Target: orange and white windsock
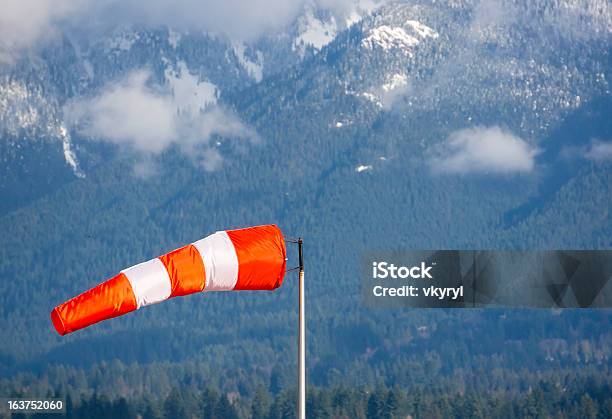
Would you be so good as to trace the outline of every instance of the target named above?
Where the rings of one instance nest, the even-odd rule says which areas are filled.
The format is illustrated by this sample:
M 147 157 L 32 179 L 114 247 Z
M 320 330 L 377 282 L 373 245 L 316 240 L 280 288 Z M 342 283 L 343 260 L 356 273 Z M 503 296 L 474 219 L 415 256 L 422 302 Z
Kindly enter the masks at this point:
M 134 310 L 175 297 L 205 291 L 248 290 L 274 290 L 282 284 L 286 266 L 286 251 L 284 237 L 277 225 L 265 225 L 235 230 L 221 231 L 159 257 L 125 269 L 112 278 L 54 308 L 51 314 L 53 324 L 59 334 L 64 335 L 86 327 L 98 322 L 125 314 Z

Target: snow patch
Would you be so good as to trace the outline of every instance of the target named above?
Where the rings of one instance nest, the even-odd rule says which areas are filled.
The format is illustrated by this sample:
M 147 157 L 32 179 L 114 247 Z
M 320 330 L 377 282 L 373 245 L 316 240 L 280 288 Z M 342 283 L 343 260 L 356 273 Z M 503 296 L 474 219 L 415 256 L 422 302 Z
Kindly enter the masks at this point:
M 300 35 L 294 40 L 294 48 L 304 48 L 307 44 L 319 50 L 333 40 L 338 31 L 338 26 L 334 17 L 332 16 L 329 21 L 324 22 L 317 18 L 311 10 L 307 10 L 299 24 L 300 29 L 299 30 Z
M 66 162 L 71 168 L 76 177 L 84 178 L 85 174 L 80 170 L 76 156 L 73 150 L 70 136 L 66 128 L 62 125 L 60 125 L 59 130 L 59 135 L 62 141 L 63 151 L 64 157 Z
M 377 106 L 381 108 L 383 108 L 383 104 L 381 101 L 375 94 L 367 92 L 363 92 L 362 94 L 361 92 L 361 96 L 365 98 L 373 103 Z
M 408 82 L 407 78 L 405 74 L 394 74 L 388 82 L 382 85 L 382 88 L 384 92 L 390 92 L 399 88 L 401 88 L 407 86 Z
M 379 26 L 370 30 L 367 35 L 362 41 L 362 46 L 369 49 L 373 49 L 377 47 L 381 48 L 386 51 L 393 49 L 403 50 L 409 56 L 413 56 L 412 48 L 426 38 L 438 38 L 438 33 L 427 26 L 417 21 L 412 20 L 408 20 L 405 27 L 393 27 L 386 25 Z
M 140 34 L 133 32 L 135 33 L 126 33 L 117 35 L 107 41 L 107 51 L 129 51 L 134 43 L 140 38 Z
M 358 173 L 360 173 L 365 171 L 369 171 L 373 169 L 373 166 L 371 165 L 360 165 L 356 167 L 355 171 Z
M 408 55 L 412 56 L 411 48 L 419 43 L 418 39 L 410 35 L 400 27 L 392 27 L 385 25 L 383 25 L 371 30 L 368 36 L 362 40 L 362 45 L 369 49 L 373 49 L 378 46 L 379 47 L 386 51 L 392 49 L 403 49 Z
M 406 20 L 406 24 L 412 28 L 421 38 L 425 38 L 429 37 L 434 38 L 438 38 L 439 34 L 431 28 L 415 20 Z
M 199 77 L 190 73 L 188 68 L 184 61 L 179 61 L 177 65 L 177 70 L 173 70 L 168 68 L 165 71 L 166 78 L 172 91 L 173 95 L 179 111 L 186 111 L 195 114 L 211 105 L 215 104 L 217 99 L 217 88 L 215 84 L 205 81 L 199 81 Z
M 44 121 L 44 117 L 50 106 L 46 101 L 42 92 L 34 89 L 28 89 L 25 83 L 7 79 L 4 83 L 0 83 L 0 133 L 6 133 L 10 135 L 16 135 L 23 130 L 37 130 Z
M 352 10 L 345 20 L 345 21 L 347 28 L 361 21 L 362 20 L 362 16 L 356 10 Z
M 247 72 L 256 82 L 260 82 L 263 77 L 263 54 L 259 51 L 256 52 L 257 60 L 252 62 L 245 54 L 246 46 L 243 42 L 233 42 L 233 48 L 234 52 L 240 63 Z
M 175 49 L 176 49 L 181 39 L 181 34 L 171 29 L 169 29 L 168 37 L 168 41 L 171 46 Z
M 28 88 L 25 83 L 14 81 L 9 81 L 5 83 L 0 83 L 0 136 L 6 135 L 7 139 L 12 137 L 43 138 L 54 140 L 61 139 L 64 159 L 77 177 L 85 177 L 79 168 L 77 159 L 73 149 L 71 139 L 65 127 L 59 122 L 53 106 L 47 102 L 41 90 L 34 88 Z
M 91 62 L 87 59 L 83 59 L 82 64 L 86 74 L 89 80 L 93 80 L 94 78 L 94 68 Z

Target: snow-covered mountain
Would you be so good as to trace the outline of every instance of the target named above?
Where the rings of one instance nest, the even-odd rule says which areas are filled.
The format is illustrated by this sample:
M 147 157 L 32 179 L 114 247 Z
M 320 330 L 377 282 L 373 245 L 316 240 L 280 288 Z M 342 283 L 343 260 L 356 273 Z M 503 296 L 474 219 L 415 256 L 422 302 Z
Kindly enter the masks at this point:
M 551 2 L 495 1 L 385 3 L 357 0 L 338 10 L 307 1 L 293 23 L 281 31 L 248 41 L 234 40 L 210 33 L 172 28 L 120 27 L 95 38 L 67 33 L 37 54 L 24 54 L 18 62 L 0 67 L 0 136 L 3 142 L 5 170 L 25 158 L 36 160 L 31 144 L 40 142 L 58 150 L 63 165 L 77 177 L 85 176 L 96 159 L 98 134 L 76 129 L 66 111 L 127 78 L 134 71 L 146 71 L 147 92 L 153 97 L 172 98 L 167 101 L 178 112 L 203 112 L 218 104 L 231 109 L 247 97 L 256 107 L 260 97 L 307 107 L 325 97 L 345 97 L 328 103 L 334 109 L 319 122 L 326 126 L 340 128 L 355 125 L 367 128 L 376 115 L 399 117 L 405 126 L 430 114 L 439 134 L 463 124 L 502 124 L 533 143 L 544 137 L 566 115 L 579 108 L 592 97 L 609 94 L 610 86 L 609 48 L 612 31 L 612 9 L 606 1 L 559 0 Z M 347 109 L 346 100 L 357 101 Z
M 150 83 L 170 89 L 179 103 L 202 108 L 214 103 L 223 91 L 241 89 L 300 63 L 305 57 L 313 54 L 332 41 L 338 32 L 358 21 L 366 14 L 375 9 L 376 4 L 369 1 L 359 0 L 345 13 L 345 21 L 339 22 L 333 13 L 321 9 L 313 2 L 307 2 L 293 24 L 280 33 L 274 33 L 250 42 L 229 39 L 212 34 L 168 28 L 152 29 L 142 28 L 118 28 L 102 37 L 78 37 L 68 33 L 60 40 L 51 44 L 38 55 L 25 55 L 16 63 L 0 67 L 0 136 L 8 143 L 27 148 L 24 140 L 45 141 L 61 145 L 66 163 L 77 176 L 84 176 L 69 128 L 64 122 L 63 108 L 69 100 L 94 94 L 106 84 L 118 81 L 131 71 L 146 69 L 152 73 Z

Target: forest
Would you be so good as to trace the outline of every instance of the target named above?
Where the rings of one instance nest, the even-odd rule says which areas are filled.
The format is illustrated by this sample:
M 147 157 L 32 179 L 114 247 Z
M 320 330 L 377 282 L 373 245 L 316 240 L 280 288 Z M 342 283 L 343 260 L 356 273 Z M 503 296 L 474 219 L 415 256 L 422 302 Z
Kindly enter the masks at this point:
M 608 372 L 593 371 L 588 373 L 567 373 L 554 374 L 522 390 L 498 388 L 484 392 L 478 392 L 468 388 L 458 391 L 449 391 L 440 386 L 416 386 L 408 389 L 380 387 L 370 388 L 339 387 L 325 388 L 309 387 L 307 395 L 307 418 L 349 418 L 380 419 L 403 418 L 516 418 L 565 418 L 604 419 L 612 416 L 612 401 L 611 380 Z M 265 386 L 258 386 L 252 397 L 245 399 L 234 393 L 224 393 L 215 388 L 172 390 L 165 398 L 146 397 L 130 400 L 121 397 L 113 399 L 96 393 L 75 398 L 58 392 L 49 395 L 56 397 L 65 397 L 66 407 L 63 417 L 71 419 L 126 419 L 131 418 L 154 419 L 187 418 L 218 419 L 258 418 L 265 419 L 295 419 L 295 389 L 289 388 L 273 395 Z M 35 414 L 31 418 L 60 418 L 60 414 Z M 27 416 L 14 413 L 11 418 L 21 418 Z M 516 374 L 516 379 L 520 379 L 520 374 Z

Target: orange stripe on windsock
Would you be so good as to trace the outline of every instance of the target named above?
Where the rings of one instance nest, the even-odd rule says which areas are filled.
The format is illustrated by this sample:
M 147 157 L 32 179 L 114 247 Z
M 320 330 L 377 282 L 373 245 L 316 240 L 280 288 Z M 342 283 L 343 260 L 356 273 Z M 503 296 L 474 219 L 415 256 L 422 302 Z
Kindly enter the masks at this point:
M 279 228 L 275 225 L 268 225 L 243 229 L 226 231 L 234 246 L 238 261 L 238 278 L 234 290 L 272 290 L 278 288 L 282 283 L 286 266 L 286 254 L 285 241 Z
M 170 278 L 171 286 L 171 297 L 181 296 L 201 291 L 204 289 L 206 277 L 204 264 L 201 256 L 194 245 L 188 245 L 159 257 L 166 269 Z
M 51 317 L 54 327 L 61 336 L 109 318 L 120 316 L 136 309 L 136 300 L 129 282 L 125 275 L 122 273 L 58 306 L 51 312 Z

